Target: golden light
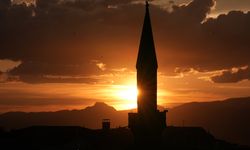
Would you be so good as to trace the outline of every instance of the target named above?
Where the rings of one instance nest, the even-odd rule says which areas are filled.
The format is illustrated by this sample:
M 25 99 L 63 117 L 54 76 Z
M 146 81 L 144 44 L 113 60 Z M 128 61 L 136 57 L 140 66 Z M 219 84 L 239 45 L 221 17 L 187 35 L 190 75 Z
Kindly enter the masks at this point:
M 123 101 L 122 104 L 123 105 L 117 105 L 115 106 L 119 108 L 117 109 L 131 109 L 136 108 L 137 104 L 137 96 L 139 92 L 138 91 L 136 85 L 117 85 L 113 87 L 114 89 L 114 97 L 119 100 Z
M 117 95 L 120 99 L 132 101 L 136 100 L 137 98 L 138 91 L 136 87 L 128 86 L 124 86 L 126 87 L 121 88 L 121 90 L 117 92 Z

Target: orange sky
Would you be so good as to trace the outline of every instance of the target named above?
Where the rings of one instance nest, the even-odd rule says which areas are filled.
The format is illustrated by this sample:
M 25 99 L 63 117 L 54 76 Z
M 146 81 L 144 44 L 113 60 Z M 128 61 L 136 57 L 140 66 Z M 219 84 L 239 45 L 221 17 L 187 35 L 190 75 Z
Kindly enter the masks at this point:
M 134 108 L 136 107 L 136 77 L 135 72 L 127 73 L 125 71 L 120 73 L 101 76 L 99 78 L 107 82 L 91 84 L 77 83 L 53 83 L 31 84 L 19 82 L 2 83 L 0 89 L 1 97 L 1 110 L 22 111 L 48 111 L 64 109 L 81 109 L 98 101 L 101 101 L 113 106 L 119 110 Z M 158 104 L 159 104 L 165 107 L 171 107 L 177 104 L 194 101 L 201 101 L 220 100 L 232 97 L 240 97 L 249 96 L 250 85 L 250 81 L 242 81 L 238 83 L 222 84 L 217 84 L 205 79 L 201 79 L 202 77 L 206 77 L 206 74 L 198 73 L 188 73 L 182 76 L 178 77 L 163 76 L 162 74 L 158 75 Z M 121 81 L 119 84 L 114 84 L 113 80 Z
M 113 106 L 119 110 L 136 108 L 136 73 L 135 66 L 144 14 L 144 5 L 137 1 L 120 2 L 114 1 L 108 3 L 100 2 L 94 2 L 89 4 L 80 1 L 76 3 L 69 1 L 54 3 L 50 1 L 40 0 L 34 5 L 11 5 L 0 2 L 0 11 L 3 15 L 0 21 L 5 23 L 0 26 L 0 80 L 0 112 L 13 111 L 52 111 L 64 109 L 81 109 L 96 102 L 102 101 Z M 176 0 L 174 5 L 160 0 L 150 7 L 156 50 L 159 64 L 158 75 L 158 104 L 167 107 L 172 107 L 178 104 L 194 101 L 203 101 L 220 100 L 232 97 L 243 97 L 250 96 L 250 64 L 249 59 L 250 13 L 246 13 L 250 8 L 250 3 L 245 0 L 230 1 L 226 0 L 208 0 L 200 1 Z M 219 16 L 222 12 L 227 14 Z M 207 19 L 212 16 L 216 18 Z

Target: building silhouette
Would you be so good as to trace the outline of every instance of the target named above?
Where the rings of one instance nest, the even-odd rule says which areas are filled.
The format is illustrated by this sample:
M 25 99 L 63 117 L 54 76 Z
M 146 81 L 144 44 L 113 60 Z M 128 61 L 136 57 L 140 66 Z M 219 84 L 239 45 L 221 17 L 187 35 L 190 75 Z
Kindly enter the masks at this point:
M 102 122 L 102 129 L 105 130 L 109 130 L 110 128 L 110 119 L 103 119 Z
M 156 139 L 161 136 L 162 131 L 166 128 L 166 111 L 160 112 L 157 108 L 157 72 L 158 66 L 153 37 L 149 11 L 149 5 L 146 0 L 146 9 L 143 27 L 141 37 L 138 55 L 136 66 L 137 72 L 137 87 L 139 91 L 137 98 L 137 103 L 138 113 L 128 113 L 128 126 L 132 131 L 137 141 L 139 140 Z

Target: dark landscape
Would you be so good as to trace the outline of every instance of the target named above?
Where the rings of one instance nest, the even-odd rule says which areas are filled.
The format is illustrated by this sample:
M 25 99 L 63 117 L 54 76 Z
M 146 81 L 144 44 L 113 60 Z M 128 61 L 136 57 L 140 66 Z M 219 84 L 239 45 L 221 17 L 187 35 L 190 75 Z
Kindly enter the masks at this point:
M 186 149 L 191 150 L 195 149 L 200 150 L 225 150 L 249 150 L 249 147 L 245 146 L 241 146 L 236 144 L 231 144 L 222 140 L 218 140 L 211 135 L 203 129 L 198 127 L 170 127 L 166 128 L 163 134 L 162 140 L 156 145 L 148 143 L 145 147 L 136 144 L 133 140 L 133 134 L 129 129 L 125 128 L 120 128 L 112 129 L 107 131 L 99 130 L 93 130 L 81 127 L 73 126 L 34 126 L 32 127 L 16 130 L 9 132 L 1 132 L 0 136 L 0 140 L 1 148 L 11 150 L 21 149 L 32 150 L 86 150 L 91 149 L 95 150 L 104 149 L 119 149 L 123 150 L 132 149 L 142 149 L 140 148 L 149 149 Z
M 54 112 L 38 112 L 34 113 L 30 112 L 29 113 L 23 112 L 10 112 L 0 115 L 0 126 L 6 131 L 11 131 L 1 135 L 12 135 L 12 138 L 19 138 L 23 136 L 33 139 L 38 141 L 34 142 L 36 143 L 40 141 L 38 139 L 44 136 L 44 140 L 49 138 L 45 136 L 58 136 L 64 134 L 65 140 L 69 140 L 79 134 L 81 134 L 80 138 L 86 138 L 83 142 L 87 139 L 85 136 L 107 136 L 104 134 L 115 134 L 120 138 L 113 138 L 121 141 L 119 142 L 127 142 L 131 144 L 132 134 L 126 126 L 127 124 L 127 113 L 135 110 L 118 111 L 104 103 L 94 103 L 96 104 L 81 110 L 65 110 Z M 248 115 L 250 112 L 250 97 L 244 98 L 234 98 L 221 101 L 205 102 L 196 102 L 184 104 L 170 109 L 167 115 L 168 122 L 167 123 L 168 126 L 165 132 L 167 137 L 173 140 L 178 140 L 174 142 L 177 146 L 179 142 L 185 142 L 184 138 L 191 141 L 192 138 L 197 138 L 194 140 L 203 140 L 207 142 L 204 138 L 208 138 L 212 139 L 212 143 L 216 143 L 215 139 L 218 139 L 232 143 L 242 145 L 246 145 L 250 146 L 250 119 Z M 102 118 L 110 118 L 112 130 L 104 133 L 101 129 Z M 196 142 L 205 148 L 208 147 L 201 144 L 203 142 L 193 141 Z M 79 142 L 82 140 L 76 138 L 74 142 Z M 123 137 L 127 140 L 122 141 Z M 200 135 L 201 139 L 196 137 Z M 222 145 L 222 147 L 224 142 L 220 141 Z M 60 126 L 57 130 L 56 126 Z M 55 132 L 61 133 L 59 135 Z

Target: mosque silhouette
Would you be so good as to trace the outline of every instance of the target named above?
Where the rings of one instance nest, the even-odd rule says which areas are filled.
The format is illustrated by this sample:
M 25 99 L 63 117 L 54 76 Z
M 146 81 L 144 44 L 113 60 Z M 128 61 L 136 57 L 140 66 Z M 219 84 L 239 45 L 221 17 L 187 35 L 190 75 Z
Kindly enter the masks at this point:
M 137 72 L 137 86 L 139 93 L 137 99 L 137 105 L 138 113 L 128 113 L 128 126 L 133 133 L 137 142 L 158 141 L 161 137 L 162 132 L 166 127 L 166 111 L 160 112 L 157 108 L 157 72 L 158 66 L 153 37 L 149 11 L 149 5 L 146 0 L 146 9 L 143 27 L 141 37 L 138 55 L 136 66 Z

